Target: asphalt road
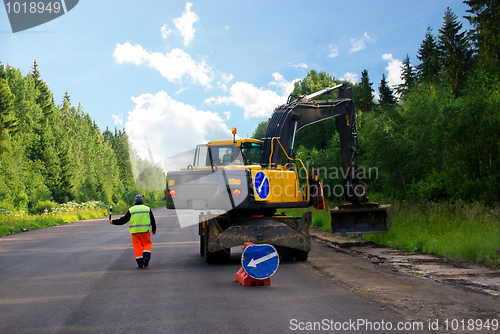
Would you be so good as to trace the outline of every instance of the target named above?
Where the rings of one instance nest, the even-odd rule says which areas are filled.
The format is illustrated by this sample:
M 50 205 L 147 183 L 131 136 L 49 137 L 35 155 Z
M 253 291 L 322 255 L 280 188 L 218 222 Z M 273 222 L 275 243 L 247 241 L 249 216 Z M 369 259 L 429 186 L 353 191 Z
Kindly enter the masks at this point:
M 241 266 L 240 261 L 241 252 L 233 252 L 230 264 L 206 264 L 199 254 L 197 227 L 180 228 L 174 213 L 164 208 L 154 209 L 158 227 L 157 235 L 152 236 L 153 250 L 150 268 L 138 270 L 134 258 L 128 226 L 111 226 L 105 218 L 72 223 L 0 238 L 0 333 L 196 333 L 269 333 L 310 332 L 313 327 L 337 333 L 385 332 L 389 323 L 396 334 L 397 324 L 407 320 L 360 295 L 356 295 L 298 263 L 282 263 L 273 278 L 271 286 L 244 287 L 235 282 L 235 274 Z

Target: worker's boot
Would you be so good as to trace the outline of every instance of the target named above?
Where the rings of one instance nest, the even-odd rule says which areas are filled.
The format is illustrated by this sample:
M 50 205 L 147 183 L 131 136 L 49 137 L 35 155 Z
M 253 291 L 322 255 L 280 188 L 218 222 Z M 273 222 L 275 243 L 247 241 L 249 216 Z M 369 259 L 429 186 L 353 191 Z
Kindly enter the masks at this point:
M 148 267 L 151 256 L 151 253 L 149 252 L 143 252 L 144 266 L 144 267 Z
M 136 259 L 136 261 L 138 265 L 139 268 L 143 268 L 144 264 L 143 258 L 140 258 Z

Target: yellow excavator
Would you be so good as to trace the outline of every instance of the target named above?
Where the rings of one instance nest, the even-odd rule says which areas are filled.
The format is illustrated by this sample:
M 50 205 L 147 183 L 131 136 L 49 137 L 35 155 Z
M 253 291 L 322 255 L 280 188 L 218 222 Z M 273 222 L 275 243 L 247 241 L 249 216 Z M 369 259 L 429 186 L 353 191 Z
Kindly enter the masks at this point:
M 332 234 L 356 234 L 388 232 L 394 212 L 392 206 L 369 202 L 367 195 L 367 185 L 362 181 L 363 167 L 355 163 L 358 154 L 355 111 L 350 86 L 344 83 L 306 96 L 290 96 L 286 104 L 275 110 L 268 124 L 263 140 L 251 139 L 236 139 L 236 128 L 232 129 L 234 139 L 211 141 L 196 147 L 193 163 L 183 170 L 167 172 L 167 209 L 188 210 L 197 217 L 200 239 L 200 254 L 209 262 L 229 259 L 231 247 L 239 246 L 247 242 L 273 245 L 278 251 L 282 260 L 307 260 L 311 246 L 309 228 L 312 218 L 311 212 L 306 212 L 300 217 L 287 216 L 282 210 L 289 208 L 308 208 L 325 209 L 323 191 L 318 171 L 313 169 L 309 176 L 303 162 L 295 157 L 294 146 L 296 133 L 307 125 L 333 118 L 340 137 L 342 174 L 344 178 L 343 191 L 348 204 L 338 206 L 331 210 Z M 337 99 L 318 100 L 322 96 L 336 90 L 340 91 Z M 301 186 L 299 170 L 306 174 Z M 180 217 L 187 211 L 180 211 L 176 213 Z

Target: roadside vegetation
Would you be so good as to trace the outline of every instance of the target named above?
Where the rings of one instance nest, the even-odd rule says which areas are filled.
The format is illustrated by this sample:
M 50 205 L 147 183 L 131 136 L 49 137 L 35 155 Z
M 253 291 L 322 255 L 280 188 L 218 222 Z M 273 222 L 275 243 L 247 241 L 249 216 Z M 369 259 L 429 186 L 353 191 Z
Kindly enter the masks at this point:
M 0 207 L 8 211 L 23 211 L 35 214 L 40 203 L 51 201 L 57 203 L 98 201 L 108 204 L 116 204 L 120 201 L 128 202 L 139 192 L 143 194 L 146 202 L 154 202 L 165 198 L 165 176 L 162 169 L 139 157 L 129 141 L 127 133 L 123 130 L 101 130 L 80 105 L 74 106 L 67 91 L 58 105 L 47 83 L 43 79 L 36 60 L 28 74 L 24 76 L 19 69 L 0 63 Z
M 0 62 L 0 235 L 8 234 L 86 219 L 101 217 L 107 214 L 109 205 L 117 206 L 116 212 L 125 211 L 131 204 L 136 193 L 144 194 L 145 203 L 156 203 L 165 199 L 165 175 L 161 169 L 140 158 L 132 147 L 124 130 L 101 130 L 80 105 L 72 105 L 69 94 L 65 93 L 58 105 L 47 83 L 43 79 L 36 60 L 28 74 L 23 76 L 20 70 Z
M 378 234 L 364 235 L 364 239 L 383 245 L 412 252 L 421 252 L 443 256 L 452 260 L 473 261 L 500 266 L 500 207 L 489 207 L 476 203 L 469 203 L 462 201 L 454 203 L 441 203 L 425 202 L 413 204 L 407 203 L 395 203 L 396 214 L 390 232 Z
M 64 203 L 60 205 L 54 202 L 48 201 L 42 203 L 38 206 L 40 213 L 30 213 L 23 210 L 9 211 L 11 210 L 0 209 L 0 236 L 37 229 L 64 224 L 80 220 L 91 219 L 104 216 L 110 210 L 101 202 L 95 201 L 91 201 L 79 204 L 72 202 Z
M 472 261 L 500 267 L 500 206 L 491 207 L 476 203 L 469 203 L 462 201 L 454 203 L 444 203 L 426 202 L 416 203 L 398 202 L 394 203 L 395 215 L 389 233 L 367 234 L 363 235 L 363 239 L 382 245 L 411 252 L 421 252 L 445 257 L 455 261 Z M 334 208 L 336 204 L 328 203 L 326 210 L 318 210 L 312 209 L 312 226 L 331 233 L 331 224 L 330 209 Z M 299 216 L 310 209 L 285 210 L 288 215 Z
M 91 201 L 79 204 L 71 202 L 60 204 L 50 201 L 39 202 L 36 212 L 30 213 L 23 210 L 11 211 L 0 208 L 0 236 L 8 235 L 16 233 L 69 223 L 77 221 L 98 218 L 109 215 L 109 206 L 100 201 Z M 125 213 L 131 207 L 121 200 L 117 205 L 113 205 L 112 215 Z M 159 201 L 152 203 L 145 203 L 152 208 L 159 207 L 165 205 L 165 201 Z

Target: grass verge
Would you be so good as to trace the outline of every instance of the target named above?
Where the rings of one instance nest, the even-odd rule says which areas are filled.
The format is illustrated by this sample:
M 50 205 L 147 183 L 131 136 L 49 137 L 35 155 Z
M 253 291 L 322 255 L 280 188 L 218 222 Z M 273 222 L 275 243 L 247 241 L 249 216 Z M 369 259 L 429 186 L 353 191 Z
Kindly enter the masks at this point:
M 3 214 L 0 220 L 0 236 L 37 229 L 64 224 L 76 221 L 96 218 L 105 216 L 108 212 L 106 209 L 102 208 L 96 209 L 88 209 L 75 212 L 66 212 L 32 215 L 26 215 L 21 213 Z
M 473 261 L 500 266 L 500 207 L 489 208 L 479 204 L 462 202 L 452 203 L 434 203 L 426 202 L 417 204 L 399 203 L 395 204 L 396 215 L 389 233 L 369 235 L 364 235 L 365 239 L 383 245 L 414 252 L 422 252 L 446 257 L 452 260 Z
M 426 202 L 422 203 L 393 203 L 396 213 L 389 233 L 371 234 L 365 234 L 364 238 L 377 244 L 412 252 L 420 252 L 442 256 L 458 261 L 474 261 L 496 266 L 500 266 L 500 207 L 491 208 L 478 204 L 462 202 L 452 203 L 439 203 Z M 313 210 L 313 217 L 312 226 L 320 228 L 324 231 L 331 232 L 330 219 L 330 207 L 325 210 Z M 285 211 L 289 215 L 299 216 L 310 209 L 293 209 Z
M 8 235 L 16 233 L 69 223 L 77 221 L 97 218 L 109 215 L 109 207 L 99 202 L 90 202 L 79 204 L 70 202 L 61 205 L 55 208 L 50 208 L 46 214 L 36 214 L 30 215 L 21 210 L 17 211 L 7 211 L 0 209 L 0 236 Z M 130 208 L 127 206 L 122 206 L 118 207 L 113 207 L 113 214 L 125 213 Z M 151 208 L 165 206 L 165 201 L 159 201 L 150 205 Z

